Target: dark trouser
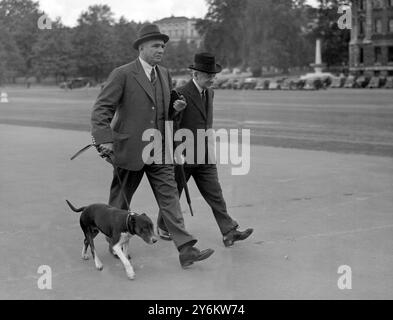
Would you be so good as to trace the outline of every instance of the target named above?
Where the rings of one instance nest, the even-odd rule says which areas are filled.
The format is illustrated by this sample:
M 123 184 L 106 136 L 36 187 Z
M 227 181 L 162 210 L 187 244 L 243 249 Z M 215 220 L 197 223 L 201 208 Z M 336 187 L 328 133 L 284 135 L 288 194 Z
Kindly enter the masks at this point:
M 187 183 L 192 175 L 201 194 L 212 209 L 215 218 L 222 234 L 225 235 L 230 231 L 237 228 L 238 226 L 237 222 L 231 218 L 227 212 L 226 205 L 218 178 L 218 174 L 216 165 L 183 165 Z M 183 188 L 180 176 L 180 166 L 176 166 L 175 175 L 178 186 L 179 195 L 181 195 Z M 158 225 L 162 224 L 159 214 Z
M 151 186 L 158 205 L 160 209 L 160 218 L 164 223 L 166 228 L 171 234 L 175 244 L 178 249 L 183 245 L 187 243 L 193 245 L 198 241 L 185 230 L 184 222 L 180 207 L 179 198 L 174 172 L 174 166 L 170 165 L 145 165 L 143 169 L 139 171 L 130 171 L 125 169 L 117 168 L 119 176 L 123 184 L 123 187 L 119 184 L 115 171 L 113 178 L 110 193 L 109 205 L 125 210 L 129 209 L 123 195 L 121 188 L 123 189 L 129 203 L 130 203 L 133 195 L 137 189 L 145 172 Z

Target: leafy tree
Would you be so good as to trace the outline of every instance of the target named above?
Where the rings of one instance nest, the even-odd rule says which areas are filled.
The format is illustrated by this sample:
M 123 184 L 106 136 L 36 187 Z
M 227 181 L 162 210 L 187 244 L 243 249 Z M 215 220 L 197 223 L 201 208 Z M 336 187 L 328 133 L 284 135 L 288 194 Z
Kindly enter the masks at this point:
M 225 66 L 233 67 L 237 66 L 250 67 L 255 75 L 260 75 L 262 66 L 274 66 L 286 71 L 292 66 L 304 65 L 310 56 L 310 48 L 304 36 L 303 29 L 307 22 L 304 13 L 307 7 L 303 0 L 225 0 L 221 1 L 215 0 L 207 0 L 210 9 L 204 20 L 198 22 L 197 27 L 204 37 L 204 48 L 215 53 Z
M 72 36 L 73 34 L 71 29 L 63 26 L 60 20 L 58 20 L 52 24 L 52 29 L 46 30 L 41 30 L 38 39 L 33 48 L 33 61 L 32 65 L 34 74 L 39 78 L 54 75 L 58 81 L 63 81 L 72 75 L 76 73 L 76 62 L 73 56 L 74 52 L 72 44 Z
M 18 67 L 18 71 L 26 74 L 31 71 L 31 65 L 33 54 L 33 47 L 38 37 L 38 32 L 39 30 L 37 26 L 38 19 L 43 15 L 43 12 L 39 10 L 39 4 L 30 0 L 2 0 L 0 3 L 0 19 L 3 23 L 3 30 L 8 31 L 17 47 L 20 54 L 23 59 L 22 63 Z
M 78 24 L 75 30 L 73 39 L 73 43 L 75 50 L 75 57 L 77 61 L 77 66 L 81 75 L 90 75 L 94 77 L 96 81 L 100 81 L 106 78 L 109 72 L 114 68 L 116 59 L 115 54 L 117 50 L 113 26 L 114 22 L 113 15 L 110 8 L 106 5 L 95 5 L 89 7 L 87 11 L 82 13 L 78 20 Z
M 328 66 L 338 66 L 348 63 L 349 55 L 349 48 L 348 46 L 350 38 L 350 31 L 346 29 L 344 30 L 339 29 L 337 23 L 340 16 L 338 13 L 339 6 L 344 5 L 348 5 L 349 1 L 339 0 L 319 0 L 319 8 L 317 12 L 317 24 L 312 33 L 314 40 L 318 37 L 323 40 L 322 49 L 322 54 L 323 60 Z
M 114 64 L 117 66 L 125 64 L 133 60 L 138 56 L 138 52 L 133 48 L 132 44 L 137 38 L 137 33 L 138 25 L 133 22 L 129 22 L 123 17 L 121 17 L 118 23 L 114 24 L 114 32 L 116 44 L 116 50 L 113 50 L 115 54 L 114 59 Z

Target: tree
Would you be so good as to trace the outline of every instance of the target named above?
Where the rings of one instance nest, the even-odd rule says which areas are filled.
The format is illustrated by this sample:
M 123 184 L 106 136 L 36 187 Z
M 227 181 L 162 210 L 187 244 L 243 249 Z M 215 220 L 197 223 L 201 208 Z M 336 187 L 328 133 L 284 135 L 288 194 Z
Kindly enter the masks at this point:
M 133 43 L 137 38 L 137 31 L 138 25 L 133 22 L 129 22 L 123 17 L 121 17 L 118 23 L 114 24 L 114 32 L 116 44 L 114 52 L 115 53 L 114 60 L 115 65 L 118 66 L 125 64 L 137 58 L 138 52 L 132 47 Z
M 14 40 L 11 34 L 8 30 L 5 25 L 4 20 L 0 20 L 0 74 L 0 84 L 7 81 L 12 80 L 17 75 L 20 65 L 23 65 L 24 61 Z
M 73 44 L 75 48 L 75 57 L 77 61 L 77 66 L 80 74 L 93 76 L 97 82 L 106 78 L 109 72 L 114 68 L 115 64 L 116 41 L 113 26 L 114 22 L 113 15 L 110 8 L 106 5 L 95 5 L 89 7 L 87 11 L 82 13 L 78 21 L 78 26 L 76 27 L 73 39 Z
M 3 23 L 3 32 L 7 31 L 11 36 L 18 49 L 18 51 L 23 60 L 21 64 L 18 67 L 18 71 L 25 74 L 31 72 L 31 65 L 33 54 L 33 47 L 36 41 L 37 41 L 39 29 L 37 27 L 37 21 L 43 14 L 43 12 L 39 10 L 39 4 L 30 0 L 2 0 L 0 3 L 0 19 Z
M 206 50 L 216 53 L 217 57 L 224 66 L 231 66 L 243 64 L 244 62 L 243 58 L 247 50 L 247 42 L 245 22 L 246 18 L 245 16 L 248 0 L 206 0 L 209 7 L 208 12 L 204 20 L 198 20 L 197 25 L 198 30 L 204 37 L 204 46 Z
M 323 61 L 327 64 L 328 67 L 333 66 L 340 66 L 348 63 L 349 55 L 349 49 L 350 31 L 346 29 L 342 30 L 338 28 L 338 21 L 339 17 L 338 10 L 339 6 L 344 5 L 348 5 L 349 1 L 339 0 L 319 0 L 319 8 L 317 12 L 318 17 L 317 20 L 317 24 L 312 34 L 314 39 L 319 38 L 323 39 L 322 50 Z
M 204 45 L 207 50 L 215 52 L 218 58 L 226 66 L 232 67 L 239 66 L 245 67 L 249 66 L 253 71 L 254 75 L 260 75 L 262 66 L 274 66 L 287 71 L 292 66 L 304 65 L 306 60 L 309 56 L 309 47 L 303 33 L 303 28 L 306 23 L 304 12 L 307 6 L 304 4 L 304 0 L 226 0 L 222 1 L 216 0 L 208 0 L 209 10 L 204 20 L 198 22 L 197 27 L 204 37 Z
M 76 73 L 77 69 L 74 57 L 73 59 L 74 51 L 72 44 L 72 37 L 73 33 L 71 29 L 63 26 L 60 20 L 58 20 L 52 23 L 52 29 L 48 30 L 41 30 L 38 39 L 33 48 L 33 60 L 32 65 L 34 74 L 39 78 L 54 75 L 56 78 L 57 82 L 66 80 L 70 76 Z

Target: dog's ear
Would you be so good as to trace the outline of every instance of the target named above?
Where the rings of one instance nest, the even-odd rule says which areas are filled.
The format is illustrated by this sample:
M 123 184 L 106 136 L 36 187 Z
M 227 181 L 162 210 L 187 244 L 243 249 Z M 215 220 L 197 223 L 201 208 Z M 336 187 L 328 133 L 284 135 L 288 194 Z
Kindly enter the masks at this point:
M 141 214 L 144 216 L 147 216 L 147 214 L 145 213 Z

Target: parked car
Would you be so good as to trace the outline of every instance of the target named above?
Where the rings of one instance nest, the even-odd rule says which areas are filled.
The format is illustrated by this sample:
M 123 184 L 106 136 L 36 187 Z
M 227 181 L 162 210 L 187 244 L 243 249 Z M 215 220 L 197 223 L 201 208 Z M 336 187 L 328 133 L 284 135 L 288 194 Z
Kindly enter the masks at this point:
M 354 88 L 356 84 L 355 81 L 355 77 L 351 75 L 347 77 L 346 82 L 345 80 L 344 88 Z
M 306 90 L 318 90 L 324 88 L 326 88 L 324 84 L 321 79 L 315 78 L 317 79 L 310 79 L 306 80 L 303 89 Z
M 238 79 L 232 78 L 228 79 L 223 85 L 222 83 L 221 89 L 232 89 L 235 83 L 235 81 Z
M 363 76 L 359 76 L 355 81 L 355 87 L 358 88 L 365 88 L 368 84 L 370 80 L 370 78 Z
M 332 78 L 332 81 L 330 85 L 330 88 L 342 88 L 344 86 L 346 79 L 347 78 L 341 77 L 334 77 L 336 78 Z
M 376 77 L 372 77 L 369 82 L 367 86 L 367 88 L 371 89 L 375 88 L 379 88 L 381 85 L 381 81 L 382 79 L 378 77 L 374 76 Z
M 269 82 L 271 82 L 267 79 L 259 79 L 259 81 L 258 79 L 255 87 L 254 90 L 268 90 L 269 86 Z
M 226 81 L 227 83 L 228 79 L 222 78 L 217 78 L 214 80 L 213 87 L 214 89 L 218 89 L 222 88 L 222 86 Z
M 280 90 L 281 88 L 281 81 L 276 79 L 274 79 L 269 82 L 269 86 L 268 89 L 271 90 Z
M 243 86 L 245 82 L 245 79 L 243 79 L 239 78 L 241 79 L 236 79 L 233 85 L 232 89 L 238 90 L 243 89 Z
M 299 78 L 286 78 L 288 79 L 284 79 L 281 84 L 281 89 L 284 90 L 298 90 L 303 88 L 305 81 L 304 81 Z
M 285 79 L 282 83 L 281 86 L 281 90 L 293 90 L 292 87 L 292 80 L 288 78 L 289 79 Z
M 67 89 L 71 89 L 82 88 L 87 86 L 91 86 L 95 83 L 94 82 L 92 79 L 85 77 L 79 77 L 77 78 L 73 78 L 65 82 L 63 82 L 60 84 L 60 88 Z
M 384 87 L 386 89 L 393 89 L 393 77 L 387 77 L 386 80 Z
M 251 78 L 246 78 L 243 85 L 243 89 L 248 90 L 252 90 L 256 87 L 257 83 L 257 78 L 255 78 L 249 77 Z

